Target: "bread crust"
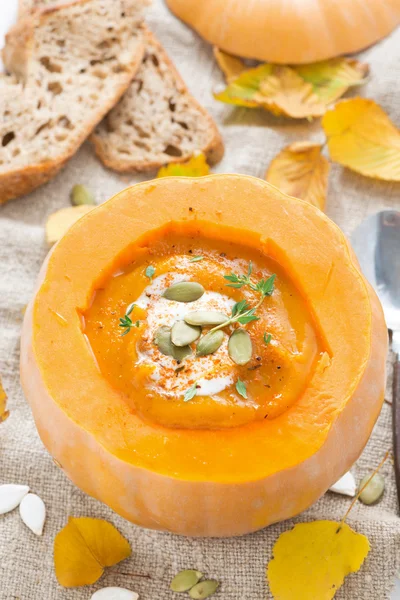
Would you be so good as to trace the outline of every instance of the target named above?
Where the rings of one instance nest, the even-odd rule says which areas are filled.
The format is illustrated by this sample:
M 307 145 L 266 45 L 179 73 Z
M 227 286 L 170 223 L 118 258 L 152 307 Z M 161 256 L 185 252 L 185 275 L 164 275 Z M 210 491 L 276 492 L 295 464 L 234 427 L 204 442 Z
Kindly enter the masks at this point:
M 175 80 L 180 93 L 190 97 L 191 104 L 199 111 L 207 122 L 209 130 L 211 133 L 211 138 L 207 145 L 201 149 L 210 165 L 216 164 L 222 159 L 224 152 L 224 144 L 220 133 L 213 119 L 206 110 L 190 93 L 185 83 L 161 44 L 150 30 L 144 25 L 145 34 L 144 32 L 145 46 L 151 46 L 163 57 L 163 61 L 167 64 Z M 119 172 L 144 172 L 158 169 L 167 163 L 165 161 L 141 161 L 123 160 L 109 154 L 106 149 L 101 136 L 94 132 L 90 137 L 96 153 L 105 166 Z M 168 163 L 177 163 L 187 161 L 193 153 L 189 153 L 180 157 L 171 157 Z
M 143 25 L 139 25 L 138 31 L 143 37 L 142 41 L 138 43 L 135 53 L 126 65 L 125 75 L 120 84 L 115 88 L 113 96 L 99 106 L 97 112 L 92 115 L 76 137 L 72 139 L 67 149 L 59 156 L 53 160 L 37 163 L 0 173 L 0 204 L 28 193 L 52 179 L 62 168 L 65 164 L 77 151 L 90 134 L 94 128 L 120 99 L 130 84 L 141 63 L 145 49 Z M 7 42 L 13 45 L 13 34 L 17 34 L 19 40 L 24 33 L 20 26 L 32 27 L 31 19 L 35 18 L 39 20 L 36 26 L 43 24 L 52 14 L 72 5 L 88 3 L 93 0 L 76 0 L 62 5 L 50 6 L 43 9 L 34 8 L 28 17 L 16 25 L 16 30 L 9 32 Z

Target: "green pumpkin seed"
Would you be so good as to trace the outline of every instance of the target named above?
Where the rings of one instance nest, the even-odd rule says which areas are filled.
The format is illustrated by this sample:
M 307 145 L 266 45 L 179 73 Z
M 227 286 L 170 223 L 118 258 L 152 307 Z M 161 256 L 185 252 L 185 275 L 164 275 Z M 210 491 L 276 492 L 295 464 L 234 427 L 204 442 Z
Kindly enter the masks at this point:
M 196 570 L 182 570 L 175 576 L 171 582 L 170 589 L 175 592 L 184 592 L 188 591 L 196 585 L 203 576 L 203 574 Z
M 92 193 L 89 189 L 84 186 L 80 184 L 77 184 L 72 187 L 70 198 L 71 196 L 71 202 L 74 206 L 85 205 L 94 205 L 95 201 L 94 197 Z
M 199 340 L 196 351 L 197 356 L 203 356 L 211 354 L 217 351 L 221 345 L 223 341 L 225 334 L 220 330 L 216 330 L 218 331 L 208 333 Z
M 204 310 L 200 311 L 195 311 L 187 313 L 184 318 L 185 322 L 191 325 L 204 326 L 214 326 L 222 324 L 229 320 L 229 317 L 220 312 L 214 311 L 209 311 Z
M 203 600 L 213 595 L 217 590 L 219 586 L 219 582 L 212 580 L 205 580 L 198 583 L 190 589 L 189 594 L 190 597 L 195 600 Z
M 252 354 L 252 344 L 250 336 L 246 330 L 241 328 L 237 328 L 234 332 L 229 338 L 228 347 L 228 352 L 231 359 L 237 364 L 242 366 L 246 364 L 250 361 Z
M 167 356 L 173 356 L 173 350 L 171 338 L 171 328 L 166 326 L 161 326 L 156 330 L 154 338 L 154 342 L 158 348 L 161 353 Z
M 163 292 L 163 297 L 167 299 L 179 302 L 192 302 L 197 300 L 203 295 L 205 290 L 202 285 L 196 282 L 179 282 L 172 285 Z
M 176 346 L 181 347 L 190 344 L 199 338 L 201 333 L 201 327 L 192 326 L 188 324 L 183 321 L 177 321 L 173 326 L 171 330 L 171 337 L 172 343 Z
M 171 336 L 171 328 L 166 326 L 162 326 L 157 329 L 154 338 L 154 342 L 158 348 L 161 353 L 167 356 L 172 356 L 176 360 L 180 362 L 192 353 L 190 346 L 177 347 L 172 343 Z
M 376 473 L 360 495 L 359 498 L 364 504 L 369 505 L 373 504 L 379 501 L 383 494 L 385 487 L 385 481 L 382 475 Z M 371 473 L 364 477 L 360 483 L 360 489 L 362 488 L 371 476 Z

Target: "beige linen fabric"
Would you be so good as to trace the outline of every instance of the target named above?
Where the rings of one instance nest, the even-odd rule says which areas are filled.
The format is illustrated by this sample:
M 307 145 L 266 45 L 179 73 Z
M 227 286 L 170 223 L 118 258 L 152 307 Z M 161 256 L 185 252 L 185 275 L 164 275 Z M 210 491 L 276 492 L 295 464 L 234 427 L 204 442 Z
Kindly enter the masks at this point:
M 95 590 L 108 585 L 119 585 L 137 591 L 142 600 L 171 600 L 178 597 L 168 590 L 170 579 L 179 569 L 194 567 L 221 581 L 221 590 L 215 598 L 223 600 L 263 600 L 271 597 L 265 581 L 265 568 L 278 535 L 296 522 L 317 519 L 340 519 L 351 501 L 329 492 L 305 513 L 291 521 L 275 525 L 255 534 L 235 539 L 188 539 L 141 529 L 123 520 L 106 507 L 77 490 L 54 464 L 39 440 L 30 411 L 21 391 L 18 372 L 19 336 L 23 308 L 31 297 L 39 267 L 45 256 L 44 223 L 50 213 L 69 204 L 68 196 L 73 183 L 85 183 L 95 192 L 99 204 L 127 185 L 145 178 L 117 175 L 105 169 L 96 159 L 90 145 L 86 144 L 56 179 L 29 196 L 12 202 L 0 208 L 0 371 L 9 397 L 10 419 L 0 427 L 0 483 L 12 482 L 27 484 L 46 501 L 48 516 L 43 537 L 38 539 L 22 523 L 16 510 L 0 518 L 0 600 L 87 600 Z M 318 120 L 311 124 L 278 118 L 263 112 L 230 107 L 213 101 L 211 90 L 223 80 L 212 57 L 212 49 L 169 13 L 161 0 L 156 0 L 149 14 L 149 23 L 175 62 L 191 90 L 215 118 L 221 129 L 226 146 L 225 159 L 214 171 L 243 173 L 262 177 L 271 159 L 285 144 L 304 139 L 323 140 L 323 135 Z M 64 589 L 59 586 L 53 573 L 53 536 L 66 524 L 69 515 L 101 517 L 112 521 L 132 544 L 132 557 L 107 573 L 100 582 L 89 588 Z M 383 469 L 387 485 L 383 501 L 373 508 L 357 504 L 347 522 L 370 538 L 372 550 L 361 571 L 349 577 L 335 598 L 350 600 L 381 600 L 387 598 L 397 569 L 400 526 L 392 465 L 388 461 Z M 400 185 L 370 180 L 335 165 L 330 176 L 327 213 L 349 234 L 366 215 L 383 208 L 400 207 Z M 371 66 L 371 79 L 358 93 L 378 101 L 396 123 L 400 123 L 400 64 L 399 57 L 400 35 L 399 31 L 361 55 Z M 376 466 L 392 442 L 390 408 L 386 402 L 371 439 L 353 471 L 358 481 L 370 469 Z M 390 399 L 390 383 L 387 394 Z

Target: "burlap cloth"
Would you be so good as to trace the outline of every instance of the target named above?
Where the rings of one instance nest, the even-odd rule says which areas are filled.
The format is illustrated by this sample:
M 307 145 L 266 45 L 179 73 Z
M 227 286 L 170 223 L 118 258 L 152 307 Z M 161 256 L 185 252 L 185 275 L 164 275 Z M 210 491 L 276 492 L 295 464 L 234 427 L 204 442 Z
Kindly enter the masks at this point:
M 9 396 L 10 419 L 0 427 L 0 483 L 11 482 L 27 484 L 42 497 L 47 506 L 48 515 L 43 538 L 37 538 L 23 525 L 16 510 L 0 518 L 0 600 L 22 600 L 89 599 L 94 590 L 107 585 L 120 585 L 138 591 L 142 600 L 167 600 L 177 597 L 169 591 L 169 580 L 181 568 L 194 567 L 221 581 L 221 590 L 216 597 L 226 600 L 259 600 L 271 597 L 265 581 L 265 566 L 271 556 L 271 549 L 279 534 L 298 521 L 318 519 L 340 519 L 349 505 L 348 499 L 329 492 L 306 512 L 292 521 L 279 524 L 252 535 L 234 539 L 186 539 L 135 527 L 74 487 L 54 464 L 39 440 L 30 411 L 21 391 L 18 372 L 19 336 L 23 308 L 31 296 L 36 276 L 47 251 L 44 241 L 44 223 L 47 215 L 69 203 L 68 196 L 73 183 L 85 183 L 95 192 L 100 203 L 130 183 L 138 181 L 138 177 L 121 177 L 103 168 L 87 143 L 56 179 L 29 196 L 12 202 L 0 209 L 0 371 Z M 192 91 L 214 116 L 222 131 L 226 146 L 225 159 L 214 171 L 243 173 L 262 177 L 271 159 L 285 145 L 295 140 L 323 138 L 318 120 L 311 124 L 276 118 L 264 112 L 232 108 L 214 101 L 210 90 L 223 80 L 213 59 L 211 48 L 169 14 L 162 1 L 157 0 L 150 11 L 149 22 L 177 65 Z M 65 590 L 58 585 L 53 570 L 53 542 L 56 532 L 64 526 L 69 515 L 103 517 L 114 523 L 130 542 L 133 550 L 132 558 L 111 570 L 94 587 Z M 388 461 L 383 469 L 387 486 L 383 501 L 373 508 L 357 503 L 348 521 L 351 526 L 368 536 L 372 549 L 361 571 L 349 577 L 336 597 L 351 600 L 379 600 L 389 597 L 397 567 L 396 548 L 399 544 L 400 527 L 392 465 Z M 348 234 L 368 214 L 383 208 L 400 206 L 400 185 L 375 181 L 357 175 L 334 165 L 330 177 L 327 212 Z M 395 122 L 400 122 L 399 84 L 400 78 L 399 31 L 361 55 L 371 66 L 371 80 L 358 92 L 379 102 Z M 386 402 L 369 443 L 353 471 L 358 480 L 370 468 L 376 466 L 391 444 L 390 407 Z M 390 398 L 390 383 L 386 397 Z

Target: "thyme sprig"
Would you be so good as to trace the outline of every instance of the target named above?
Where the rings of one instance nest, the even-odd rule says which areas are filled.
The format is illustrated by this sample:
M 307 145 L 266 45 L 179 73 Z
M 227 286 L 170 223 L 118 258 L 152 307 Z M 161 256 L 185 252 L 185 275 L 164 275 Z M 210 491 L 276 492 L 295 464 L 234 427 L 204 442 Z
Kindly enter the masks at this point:
M 121 337 L 127 335 L 133 326 L 139 327 L 140 323 L 139 319 L 134 323 L 130 317 L 129 315 L 131 314 L 136 305 L 135 303 L 130 303 L 132 304 L 129 304 L 126 310 L 124 317 L 120 318 L 119 321 L 119 327 L 125 328 L 125 330 L 121 335 Z
M 251 280 L 252 270 L 252 264 L 250 260 L 248 268 L 247 275 L 238 275 L 232 272 L 228 275 L 223 276 L 226 280 L 231 282 L 227 286 L 239 289 L 246 286 L 260 294 L 260 299 L 254 307 L 251 307 L 245 299 L 235 303 L 232 308 L 231 317 L 221 324 L 211 329 L 209 333 L 222 329 L 234 323 L 238 323 L 244 325 L 260 319 L 255 313 L 261 305 L 265 298 L 273 293 L 276 274 L 271 275 L 268 279 L 261 279 L 255 283 Z

